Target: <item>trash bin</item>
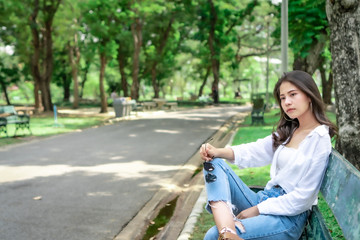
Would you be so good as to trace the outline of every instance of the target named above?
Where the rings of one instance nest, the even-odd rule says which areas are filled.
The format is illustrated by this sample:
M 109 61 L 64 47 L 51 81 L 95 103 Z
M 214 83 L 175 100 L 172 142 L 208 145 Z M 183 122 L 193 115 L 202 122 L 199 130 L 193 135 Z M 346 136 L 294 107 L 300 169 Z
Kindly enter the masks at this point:
M 114 98 L 113 105 L 116 117 L 121 117 L 129 115 L 130 113 L 128 109 L 130 105 L 127 102 L 120 98 L 116 98 L 115 100 Z

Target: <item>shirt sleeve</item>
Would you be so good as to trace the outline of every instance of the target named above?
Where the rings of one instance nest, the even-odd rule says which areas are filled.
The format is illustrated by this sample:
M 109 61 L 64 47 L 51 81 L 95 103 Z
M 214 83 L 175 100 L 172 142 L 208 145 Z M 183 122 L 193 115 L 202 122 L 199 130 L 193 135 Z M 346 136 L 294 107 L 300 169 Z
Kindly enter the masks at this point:
M 234 153 L 235 159 L 233 163 L 237 165 L 239 168 L 258 167 L 267 165 L 271 164 L 274 152 L 272 147 L 273 141 L 272 135 L 268 136 L 251 143 L 243 144 L 231 147 Z
M 286 194 L 276 198 L 269 198 L 257 205 L 259 210 L 260 214 L 266 214 L 277 215 L 292 216 L 297 215 L 311 208 L 314 202 L 316 202 L 318 193 L 320 189 L 321 184 L 327 165 L 330 153 L 331 153 L 331 145 L 330 138 L 327 134 L 327 137 L 320 138 L 317 144 L 314 144 L 312 149 L 311 154 L 307 154 L 307 161 L 310 161 L 309 167 L 304 172 L 304 174 L 293 190 Z

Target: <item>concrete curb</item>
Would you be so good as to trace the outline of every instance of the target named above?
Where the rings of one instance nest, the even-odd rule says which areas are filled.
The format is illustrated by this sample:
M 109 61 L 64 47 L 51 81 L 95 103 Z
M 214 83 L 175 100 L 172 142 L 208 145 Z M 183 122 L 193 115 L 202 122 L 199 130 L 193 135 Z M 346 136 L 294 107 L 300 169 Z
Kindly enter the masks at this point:
M 205 207 L 203 207 L 206 202 L 207 198 L 206 194 L 206 190 L 204 187 L 198 199 L 195 204 L 193 209 L 186 222 L 182 232 L 181 231 L 180 235 L 177 240 L 188 240 L 193 232 L 195 225 L 200 214 L 203 212 L 204 208 Z

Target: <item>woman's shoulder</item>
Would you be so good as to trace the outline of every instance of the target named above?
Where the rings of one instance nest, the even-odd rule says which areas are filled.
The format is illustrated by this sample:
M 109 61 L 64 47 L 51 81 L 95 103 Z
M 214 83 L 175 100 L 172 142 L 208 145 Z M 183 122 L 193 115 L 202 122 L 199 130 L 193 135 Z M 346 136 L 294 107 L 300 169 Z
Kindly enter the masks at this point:
M 320 137 L 329 136 L 329 127 L 326 125 L 320 125 L 318 126 L 312 130 L 308 136 L 311 136 L 315 134 L 319 135 Z
M 326 125 L 321 125 L 317 127 L 307 136 L 307 146 L 311 145 L 316 146 L 317 146 L 318 150 L 325 149 L 327 150 L 325 151 L 331 151 L 331 138 L 329 132 L 329 127 Z

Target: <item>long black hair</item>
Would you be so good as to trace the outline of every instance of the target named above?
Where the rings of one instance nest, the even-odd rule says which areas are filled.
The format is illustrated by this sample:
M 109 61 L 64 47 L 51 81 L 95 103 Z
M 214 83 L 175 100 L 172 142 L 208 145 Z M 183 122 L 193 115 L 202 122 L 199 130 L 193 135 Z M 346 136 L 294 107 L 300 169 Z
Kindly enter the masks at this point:
M 327 117 L 325 113 L 325 107 L 321 96 L 317 86 L 314 80 L 311 75 L 303 71 L 297 70 L 285 73 L 281 77 L 276 84 L 273 92 L 274 96 L 278 103 L 281 106 L 280 93 L 280 87 L 283 82 L 288 82 L 294 85 L 311 99 L 312 110 L 316 119 L 320 124 L 327 125 L 329 128 L 329 132 L 330 138 L 337 134 L 337 128 Z M 273 133 L 273 148 L 275 149 L 289 139 L 290 142 L 294 131 L 299 125 L 298 119 L 290 120 L 290 117 L 286 115 L 283 109 L 280 107 L 280 115 L 280 119 L 276 128 L 276 133 L 278 134 Z

